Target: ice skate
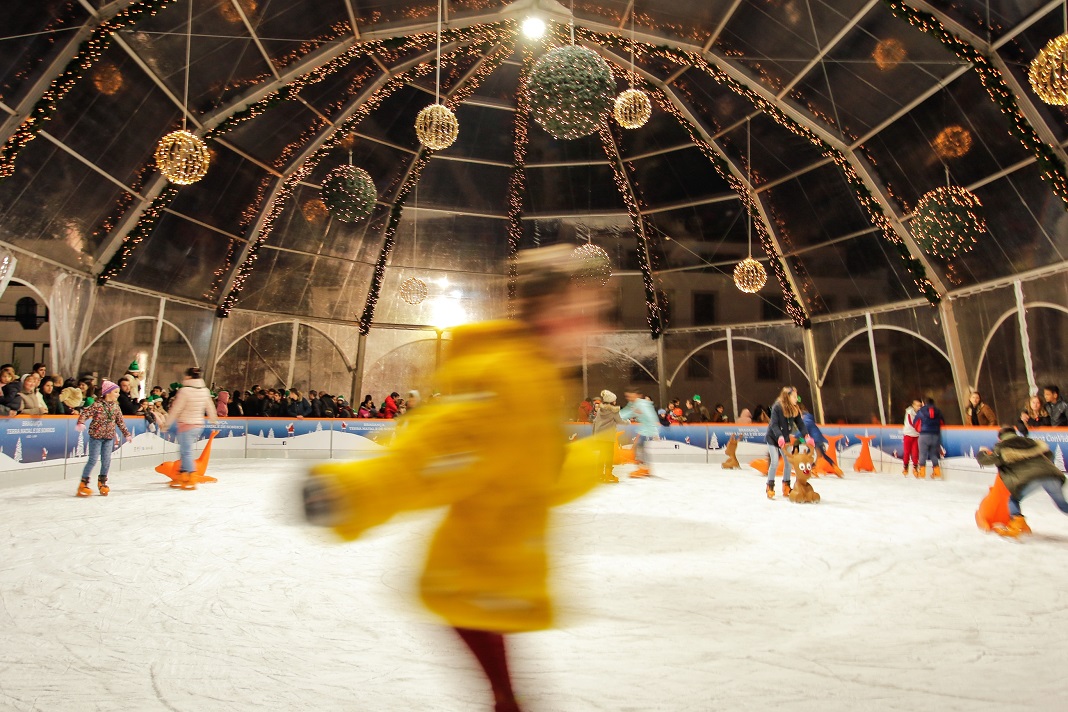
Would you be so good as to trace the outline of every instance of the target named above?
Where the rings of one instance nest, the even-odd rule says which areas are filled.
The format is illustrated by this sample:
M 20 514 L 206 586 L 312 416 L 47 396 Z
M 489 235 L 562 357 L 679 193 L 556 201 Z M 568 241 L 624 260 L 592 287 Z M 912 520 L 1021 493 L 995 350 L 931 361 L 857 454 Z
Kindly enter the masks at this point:
M 917 479 L 926 479 L 926 466 L 922 466 L 914 468 L 914 474 Z
M 1012 517 L 1008 525 L 1008 530 L 1015 532 L 1014 536 L 1024 535 L 1025 534 L 1030 535 L 1032 531 L 1026 521 L 1025 517 L 1019 515 Z
M 909 465 L 906 463 L 903 467 L 903 471 L 902 473 L 905 478 L 909 475 Z
M 101 496 L 108 496 L 110 489 L 106 481 L 98 481 L 98 491 Z
M 773 485 L 766 485 L 766 494 L 768 499 L 771 500 L 775 498 L 775 493 Z
M 639 467 L 630 474 L 630 478 L 643 478 L 651 476 L 650 470 L 646 467 Z
M 789 497 L 790 493 L 791 493 L 792 489 L 789 483 L 784 482 L 782 486 L 783 497 Z
M 603 483 L 618 483 L 619 479 L 612 473 L 607 471 L 602 473 L 600 480 Z
M 940 466 L 935 465 L 932 469 L 932 479 L 937 479 L 941 480 L 943 478 Z
M 76 494 L 79 497 L 87 497 L 91 496 L 91 490 L 88 481 L 82 480 L 79 485 Z

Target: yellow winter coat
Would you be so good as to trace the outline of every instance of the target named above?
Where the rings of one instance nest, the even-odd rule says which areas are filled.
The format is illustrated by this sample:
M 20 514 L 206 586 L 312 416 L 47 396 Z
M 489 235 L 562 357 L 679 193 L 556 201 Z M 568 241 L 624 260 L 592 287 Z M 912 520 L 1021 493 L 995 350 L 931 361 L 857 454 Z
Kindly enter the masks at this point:
M 383 458 L 346 463 L 324 463 L 313 468 L 313 475 L 327 477 L 340 497 L 344 519 L 334 530 L 348 540 L 406 510 L 446 506 L 450 507 L 433 540 L 421 583 L 421 596 L 427 606 L 453 626 L 504 632 L 543 629 L 552 624 L 545 537 L 549 508 L 582 495 L 597 484 L 605 450 L 590 438 L 567 445 L 563 378 L 533 334 L 518 323 L 500 321 L 466 326 L 455 330 L 450 356 L 436 377 L 443 396 L 414 411 Z

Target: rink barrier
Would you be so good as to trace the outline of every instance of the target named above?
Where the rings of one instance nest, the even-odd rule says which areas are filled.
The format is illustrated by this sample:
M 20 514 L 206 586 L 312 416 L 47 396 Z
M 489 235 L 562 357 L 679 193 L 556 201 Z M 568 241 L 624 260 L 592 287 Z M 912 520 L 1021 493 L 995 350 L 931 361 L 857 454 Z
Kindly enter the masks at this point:
M 217 421 L 211 428 L 218 431 L 212 450 L 212 459 L 355 459 L 372 457 L 391 442 L 396 421 L 369 419 L 316 419 L 230 418 Z M 88 431 L 76 432 L 74 416 L 11 417 L 0 420 L 0 487 L 79 477 L 84 467 Z M 737 457 L 744 466 L 758 457 L 766 457 L 765 425 L 720 424 L 660 427 L 661 440 L 649 443 L 649 460 L 654 463 L 722 463 L 725 458 L 724 448 L 732 435 L 740 441 Z M 837 444 L 839 463 L 848 474 L 860 450 L 860 436 L 872 436 L 871 455 L 877 472 L 900 473 L 903 442 L 900 426 L 859 425 L 822 425 L 825 436 L 842 435 Z M 947 477 L 975 477 L 989 484 L 994 470 L 979 467 L 973 458 L 981 446 L 993 447 L 998 429 L 948 426 L 943 429 L 944 471 Z M 148 467 L 179 457 L 175 432 L 151 433 L 143 417 L 125 419 L 135 441 L 117 446 L 112 461 L 113 472 Z M 1046 441 L 1063 471 L 1068 453 L 1068 428 L 1035 429 L 1032 436 Z M 590 424 L 574 423 L 565 426 L 570 438 L 590 436 Z M 637 434 L 636 426 L 625 427 L 627 442 Z M 208 437 L 204 430 L 198 452 Z

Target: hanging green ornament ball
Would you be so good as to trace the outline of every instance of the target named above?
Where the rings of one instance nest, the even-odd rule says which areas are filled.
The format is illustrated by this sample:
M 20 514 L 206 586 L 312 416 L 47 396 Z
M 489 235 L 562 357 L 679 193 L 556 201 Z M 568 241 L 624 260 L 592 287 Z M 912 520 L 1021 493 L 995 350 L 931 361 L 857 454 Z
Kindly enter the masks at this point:
M 371 176 L 363 169 L 349 165 L 343 165 L 331 171 L 323 181 L 320 193 L 323 201 L 332 215 L 343 222 L 355 222 L 371 215 L 377 200 L 377 191 Z
M 609 65 L 598 54 L 584 47 L 568 46 L 552 50 L 539 59 L 533 68 L 525 86 L 534 118 L 545 130 L 558 139 L 576 139 L 596 132 L 603 115 L 612 104 L 615 84 Z
M 987 229 L 981 201 L 975 194 L 959 186 L 940 187 L 925 194 L 920 200 L 909 226 L 919 247 L 929 254 L 948 259 L 970 251 Z

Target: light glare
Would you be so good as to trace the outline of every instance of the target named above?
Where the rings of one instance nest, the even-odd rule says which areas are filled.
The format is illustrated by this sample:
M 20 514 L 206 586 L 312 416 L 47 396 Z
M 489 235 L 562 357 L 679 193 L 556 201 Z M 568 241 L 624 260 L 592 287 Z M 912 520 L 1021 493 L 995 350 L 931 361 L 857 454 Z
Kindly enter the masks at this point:
M 546 31 L 546 24 L 541 18 L 531 16 L 525 19 L 522 24 L 522 31 L 525 37 L 532 39 L 539 39 L 543 37 Z

